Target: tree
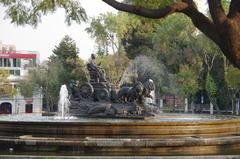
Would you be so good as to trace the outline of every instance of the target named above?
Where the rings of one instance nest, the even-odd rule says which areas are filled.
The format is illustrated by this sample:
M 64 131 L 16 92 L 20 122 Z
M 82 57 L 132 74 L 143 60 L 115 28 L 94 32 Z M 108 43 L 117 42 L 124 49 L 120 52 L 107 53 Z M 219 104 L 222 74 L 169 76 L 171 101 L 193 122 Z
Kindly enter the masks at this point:
M 26 25 L 26 24 L 35 26 L 35 28 L 40 21 L 41 23 L 41 16 L 44 15 L 55 12 L 58 8 L 63 8 L 65 11 L 65 22 L 70 25 L 73 21 L 79 23 L 82 21 L 86 21 L 87 17 L 87 16 L 84 9 L 78 1 L 74 0 L 40 0 L 42 1 L 36 0 L 0 0 L 0 3 L 4 5 L 3 6 L 7 7 L 6 13 L 6 17 L 10 18 L 12 23 L 14 23 L 18 25 Z
M 49 61 L 40 65 L 36 68 L 30 71 L 28 75 L 24 79 L 20 81 L 18 87 L 21 93 L 24 97 L 27 97 L 32 96 L 35 91 L 40 89 L 41 87 L 44 98 L 44 103 L 46 106 L 47 111 L 50 112 L 54 111 L 57 107 L 59 92 L 61 85 L 60 80 L 61 82 L 61 77 L 64 76 L 64 69 L 60 61 L 59 61 L 53 60 L 55 61 Z
M 181 65 L 180 68 L 179 72 L 176 74 L 175 75 L 175 84 L 174 84 L 176 91 L 176 93 L 182 97 L 186 98 L 195 96 L 197 92 L 198 91 L 199 91 L 198 74 L 192 70 L 190 69 L 188 65 Z
M 101 67 L 105 70 L 107 80 L 109 81 L 116 86 L 118 85 L 121 78 L 125 70 L 125 69 L 129 63 L 129 59 L 127 58 L 125 54 L 120 54 L 120 58 L 118 55 L 114 54 L 109 54 L 111 55 L 103 56 L 105 57 L 97 56 L 96 62 L 99 63 L 101 63 Z M 119 61 L 120 59 L 120 63 Z
M 229 90 L 231 98 L 232 104 L 233 112 L 235 112 L 235 107 L 234 105 L 237 98 L 239 98 L 240 98 L 240 96 L 237 97 L 237 93 L 239 96 L 240 92 L 240 70 L 231 66 L 228 66 L 226 69 L 225 75 L 225 79 L 228 85 Z M 240 99 L 237 99 L 239 100 L 240 100 Z
M 24 80 L 19 83 L 23 84 L 19 87 L 24 96 L 29 96 L 34 93 L 35 90 L 41 88 L 44 95 L 45 103 L 47 106 L 47 111 L 52 111 L 56 110 L 59 96 L 59 92 L 61 85 L 65 84 L 69 84 L 71 80 L 77 80 L 81 83 L 85 82 L 87 79 L 86 75 L 86 71 L 83 67 L 84 63 L 78 56 L 78 49 L 75 42 L 68 36 L 65 36 L 59 44 L 53 51 L 54 54 L 51 56 L 47 62 L 42 64 L 35 69 L 30 71 L 28 76 Z
M 53 51 L 54 54 L 50 57 L 50 59 L 53 63 L 55 60 L 56 64 L 59 60 L 61 64 L 64 69 L 62 73 L 64 74 L 61 76 L 60 83 L 63 84 L 69 84 L 70 80 L 78 80 L 81 82 L 83 82 L 87 80 L 85 70 L 83 67 L 84 63 L 83 62 L 78 56 L 79 50 L 76 45 L 75 41 L 68 36 L 65 36 L 61 41 L 58 46 L 55 47 Z
M 36 81 L 33 78 L 35 77 L 26 76 L 28 77 L 24 77 L 24 79 L 21 79 L 18 84 L 18 87 L 22 96 L 27 97 L 32 97 L 37 88 L 38 88 L 37 85 Z M 30 75 L 32 75 L 31 73 Z
M 140 4 L 142 5 L 133 5 L 116 1 L 117 0 L 103 0 L 104 2 L 117 9 L 123 11 L 135 14 L 141 16 L 154 19 L 158 19 L 163 18 L 174 13 L 182 13 L 189 17 L 192 21 L 195 27 L 196 27 L 201 31 L 209 38 L 216 43 L 223 52 L 226 57 L 236 66 L 240 68 L 240 0 L 231 0 L 229 10 L 227 15 L 223 8 L 222 1 L 220 0 L 208 0 L 208 4 L 211 17 L 211 19 L 205 15 L 198 11 L 197 7 L 193 0 L 186 0 L 176 1 L 169 3 L 172 1 L 167 1 L 168 5 L 158 8 L 151 7 L 147 8 L 148 7 L 143 7 L 146 3 L 145 1 Z
M 124 50 L 121 42 L 121 38 L 126 26 L 125 20 L 126 21 L 128 21 L 126 14 L 117 14 L 107 13 L 105 14 L 101 14 L 97 17 L 91 19 L 90 26 L 85 30 L 92 36 L 90 37 L 94 38 L 98 48 L 97 53 L 97 60 L 102 66 L 105 69 L 108 80 L 116 85 L 119 81 L 121 76 L 122 75 L 125 68 L 129 61 Z
M 206 84 L 207 74 L 209 73 L 214 80 L 217 88 L 218 88 L 216 94 L 216 103 L 215 107 L 218 107 L 222 109 L 227 109 L 228 105 L 230 101 L 229 99 L 227 85 L 224 79 L 225 74 L 224 71 L 224 58 L 221 50 L 210 40 L 203 34 L 199 34 L 192 44 L 194 50 L 201 58 L 203 62 L 203 68 L 201 72 L 201 78 L 200 76 L 201 85 L 203 89 Z
M 219 114 L 220 112 L 220 111 L 216 101 L 217 87 L 217 86 L 214 80 L 210 74 L 209 72 L 207 75 L 205 88 L 207 92 L 208 96 L 210 100 L 210 101 L 216 109 Z
M 234 66 L 240 67 L 240 0 L 233 0 L 229 1 L 223 0 L 208 0 L 208 7 L 210 12 L 211 18 L 208 17 L 202 13 L 198 10 L 196 5 L 193 0 L 180 0 L 174 1 L 170 0 L 158 1 L 148 0 L 150 1 L 130 0 L 126 0 L 123 2 L 119 2 L 115 0 L 104 0 L 102 1 L 119 10 L 145 17 L 154 19 L 158 19 L 163 18 L 174 13 L 183 13 L 191 19 L 193 24 L 209 38 L 216 43 L 223 52 L 226 57 L 232 62 Z M 86 20 L 86 15 L 84 10 L 81 6 L 78 1 L 72 0 L 54 0 L 56 1 L 49 0 L 37 1 L 39 0 L 26 1 L 0 0 L 0 3 L 7 7 L 7 16 L 11 19 L 13 23 L 20 25 L 28 24 L 32 25 L 36 25 L 40 20 L 42 14 L 46 14 L 50 12 L 54 12 L 58 7 L 64 8 L 66 12 L 66 22 L 70 24 L 72 19 L 80 23 L 82 20 Z M 223 8 L 223 2 L 230 2 L 229 8 L 227 13 Z M 135 2 L 135 5 L 127 4 L 130 3 Z
M 198 51 L 194 51 L 201 48 L 201 45 L 196 45 L 196 41 L 198 41 L 198 36 L 195 28 L 191 23 L 190 19 L 183 15 L 174 14 L 165 19 L 161 21 L 161 25 L 159 25 L 152 37 L 153 45 L 153 51 L 155 52 L 156 56 L 167 68 L 169 72 L 174 74 L 178 73 L 181 65 L 188 65 L 193 70 L 194 68 L 195 73 L 200 72 L 202 65 L 202 60 Z
M 16 89 L 14 87 L 13 89 L 12 83 L 11 85 L 9 78 L 8 80 L 9 74 L 8 70 L 6 70 L 0 69 L 0 97 L 5 97 L 9 98 L 13 97 L 16 93 Z
M 97 54 L 101 56 L 107 55 L 109 52 L 109 48 L 111 49 L 112 53 L 116 54 L 119 50 L 120 48 L 119 43 L 117 37 L 117 33 L 118 23 L 115 15 L 111 13 L 107 13 L 105 14 L 101 14 L 97 17 L 95 19 L 95 17 L 91 19 L 90 26 L 86 28 L 87 33 L 89 33 L 90 34 L 92 38 L 94 38 L 98 48 Z

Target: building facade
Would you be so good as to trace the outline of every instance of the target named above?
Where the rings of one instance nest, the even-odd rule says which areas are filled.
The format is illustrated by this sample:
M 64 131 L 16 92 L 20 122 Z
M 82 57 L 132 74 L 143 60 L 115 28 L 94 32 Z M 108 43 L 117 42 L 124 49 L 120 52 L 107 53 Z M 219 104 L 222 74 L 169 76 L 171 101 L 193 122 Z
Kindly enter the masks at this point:
M 10 45 L 2 44 L 2 42 L 0 42 L 0 69 L 9 71 L 10 76 L 9 77 L 12 87 L 17 89 L 18 82 L 26 76 L 27 76 L 29 71 L 38 65 L 40 61 L 39 58 L 39 53 L 35 51 L 17 51 L 15 46 L 14 45 Z M 0 114 L 9 114 L 30 113 L 40 113 L 42 110 L 42 95 L 41 90 L 34 92 L 32 97 L 23 97 L 18 90 L 17 91 L 16 95 L 12 98 L 6 97 L 0 97 Z

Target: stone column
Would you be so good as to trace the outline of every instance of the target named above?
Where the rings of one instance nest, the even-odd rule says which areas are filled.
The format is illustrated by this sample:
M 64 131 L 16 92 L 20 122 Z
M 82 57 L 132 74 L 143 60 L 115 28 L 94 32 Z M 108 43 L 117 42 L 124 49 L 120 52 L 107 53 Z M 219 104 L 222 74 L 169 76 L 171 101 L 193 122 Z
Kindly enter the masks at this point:
M 210 114 L 213 114 L 214 110 L 213 108 L 213 104 L 211 102 L 210 105 Z
M 188 111 L 188 98 L 185 98 L 185 105 L 184 112 L 187 113 Z

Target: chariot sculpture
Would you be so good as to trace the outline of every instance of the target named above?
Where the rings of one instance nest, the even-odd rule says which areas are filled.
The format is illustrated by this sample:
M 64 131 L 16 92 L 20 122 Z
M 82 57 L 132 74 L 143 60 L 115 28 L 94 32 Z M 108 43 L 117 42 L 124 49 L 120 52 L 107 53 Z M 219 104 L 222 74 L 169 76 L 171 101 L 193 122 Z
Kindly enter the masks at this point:
M 111 115 L 122 114 L 143 114 L 144 110 L 144 102 L 145 98 L 152 98 L 150 93 L 155 90 L 155 88 L 153 80 L 149 79 L 142 83 L 138 81 L 134 83 L 132 87 L 121 87 L 117 92 L 114 85 L 107 81 L 105 77 L 105 73 L 104 69 L 102 69 L 100 65 L 96 64 L 95 59 L 95 55 L 91 54 L 91 59 L 87 65 L 87 67 L 90 77 L 89 81 L 80 85 L 78 82 L 74 82 L 72 81 L 70 86 L 72 91 L 72 96 L 75 101 L 73 105 L 79 105 L 74 107 L 74 109 L 78 109 L 84 107 L 81 111 L 85 111 L 89 114 L 93 114 L 92 112 L 105 115 L 111 112 Z M 121 112 L 119 109 L 126 109 Z

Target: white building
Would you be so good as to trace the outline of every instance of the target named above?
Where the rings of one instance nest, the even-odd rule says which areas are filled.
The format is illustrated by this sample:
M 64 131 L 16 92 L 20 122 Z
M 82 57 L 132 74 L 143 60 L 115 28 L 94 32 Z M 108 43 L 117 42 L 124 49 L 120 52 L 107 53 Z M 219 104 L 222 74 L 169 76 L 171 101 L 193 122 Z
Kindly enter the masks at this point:
M 0 42 L 0 69 L 8 70 L 10 74 L 9 79 L 10 80 L 13 87 L 17 85 L 19 80 L 21 80 L 24 76 L 28 75 L 28 71 L 38 65 L 40 61 L 39 58 L 39 54 L 35 51 L 16 51 L 16 47 L 14 45 L 10 45 L 2 44 L 2 42 Z M 12 98 L 0 97 L 0 114 L 8 114 L 29 113 L 40 113 L 42 110 L 42 95 L 40 89 L 39 91 L 34 93 L 33 97 L 23 97 L 17 90 L 17 94 Z

